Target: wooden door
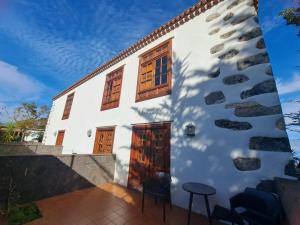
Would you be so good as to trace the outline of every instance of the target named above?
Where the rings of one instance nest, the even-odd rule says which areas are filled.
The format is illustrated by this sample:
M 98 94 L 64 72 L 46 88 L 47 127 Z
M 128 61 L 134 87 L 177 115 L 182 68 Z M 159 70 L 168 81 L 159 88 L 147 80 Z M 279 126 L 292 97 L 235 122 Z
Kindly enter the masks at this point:
M 63 144 L 63 143 L 65 132 L 64 130 L 60 130 L 62 131 L 58 131 L 56 142 L 56 146 L 62 146 Z
M 112 154 L 114 138 L 114 134 L 115 130 L 114 127 L 110 127 L 108 128 L 97 128 L 96 134 L 94 147 L 93 152 L 93 154 Z
M 170 173 L 170 126 L 169 122 L 164 124 L 156 124 L 138 125 L 133 127 L 132 142 L 129 170 L 128 187 L 136 189 L 140 189 L 141 184 L 145 178 L 154 176 L 156 172 L 163 172 Z

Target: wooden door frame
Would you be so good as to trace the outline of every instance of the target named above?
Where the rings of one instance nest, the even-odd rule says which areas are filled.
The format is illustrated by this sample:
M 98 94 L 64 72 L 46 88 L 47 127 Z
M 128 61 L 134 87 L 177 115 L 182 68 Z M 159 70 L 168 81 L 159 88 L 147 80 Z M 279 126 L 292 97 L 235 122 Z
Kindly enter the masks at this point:
M 115 127 L 117 126 L 106 126 L 104 127 L 96 127 L 95 139 L 94 140 L 93 154 L 98 154 L 96 153 L 95 152 L 96 145 L 97 133 L 99 131 L 113 131 L 113 137 L 112 146 L 112 150 L 111 155 L 113 152 L 114 141 L 115 135 Z M 106 153 L 102 153 L 100 154 L 104 154 Z

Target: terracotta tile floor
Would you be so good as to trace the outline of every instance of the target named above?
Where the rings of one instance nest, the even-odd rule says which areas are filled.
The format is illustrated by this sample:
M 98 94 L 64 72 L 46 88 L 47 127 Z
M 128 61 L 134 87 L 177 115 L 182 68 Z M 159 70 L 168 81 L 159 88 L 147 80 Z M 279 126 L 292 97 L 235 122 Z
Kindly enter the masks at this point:
M 167 206 L 166 221 L 164 224 L 162 218 L 162 207 L 159 202 L 156 206 L 152 199 L 146 199 L 145 204 L 145 210 L 144 214 L 141 214 L 140 207 L 140 193 L 132 191 L 118 185 L 109 183 L 101 186 L 82 190 L 38 201 L 37 203 L 42 213 L 43 217 L 26 225 L 163 225 L 185 225 L 187 218 L 187 211 L 174 205 L 172 211 Z M 208 224 L 207 219 L 203 216 L 192 214 L 192 218 L 191 225 L 204 225 Z M 218 225 L 220 223 L 214 223 L 214 225 Z

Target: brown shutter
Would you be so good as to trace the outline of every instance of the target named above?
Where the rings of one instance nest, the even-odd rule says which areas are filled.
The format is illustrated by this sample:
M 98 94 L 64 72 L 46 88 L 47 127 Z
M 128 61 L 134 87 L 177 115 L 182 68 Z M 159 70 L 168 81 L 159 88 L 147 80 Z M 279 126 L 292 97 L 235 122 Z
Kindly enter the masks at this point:
M 102 101 L 101 108 L 101 110 L 105 110 L 118 107 L 120 99 L 122 82 L 123 72 L 123 65 L 122 67 L 108 74 L 107 73 L 105 84 Z M 111 90 L 109 87 L 111 83 L 112 87 Z
M 140 56 L 139 61 L 139 68 L 137 86 L 136 98 L 136 102 L 142 101 L 144 100 L 162 96 L 167 95 L 171 93 L 172 81 L 172 41 L 173 40 L 169 39 L 158 46 L 146 52 Z M 161 58 L 165 56 L 169 57 L 168 58 L 167 71 L 167 82 L 160 85 L 155 86 L 155 70 L 156 60 Z
M 65 131 L 58 131 L 56 142 L 56 146 L 62 146 L 64 138 Z
M 64 110 L 62 119 L 65 120 L 63 119 L 68 119 L 70 114 L 71 109 L 74 97 L 74 93 L 71 94 L 70 93 L 67 97 L 67 100 L 66 101 Z

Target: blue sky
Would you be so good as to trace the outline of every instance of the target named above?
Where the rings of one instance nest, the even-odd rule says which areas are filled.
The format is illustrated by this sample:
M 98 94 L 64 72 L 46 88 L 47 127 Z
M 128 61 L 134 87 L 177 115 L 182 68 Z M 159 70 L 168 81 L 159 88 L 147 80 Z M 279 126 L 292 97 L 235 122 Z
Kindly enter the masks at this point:
M 24 101 L 34 101 L 41 105 L 46 104 L 50 106 L 53 96 L 122 50 L 165 22 L 174 17 L 198 1 L 196 0 L 129 0 L 125 1 L 117 0 L 91 0 L 87 1 L 73 0 L 0 0 L 0 106 L 11 108 Z M 284 20 L 277 15 L 282 9 L 292 5 L 296 5 L 296 0 L 260 0 L 260 10 L 259 17 L 264 33 L 266 43 L 269 51 L 274 72 L 284 109 L 291 110 L 300 109 L 299 105 L 290 101 L 300 98 L 300 69 L 296 66 L 300 64 L 300 39 L 297 35 L 297 28 L 293 26 L 286 26 Z

